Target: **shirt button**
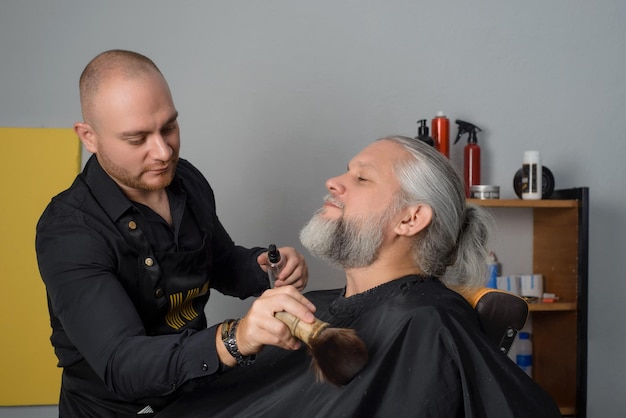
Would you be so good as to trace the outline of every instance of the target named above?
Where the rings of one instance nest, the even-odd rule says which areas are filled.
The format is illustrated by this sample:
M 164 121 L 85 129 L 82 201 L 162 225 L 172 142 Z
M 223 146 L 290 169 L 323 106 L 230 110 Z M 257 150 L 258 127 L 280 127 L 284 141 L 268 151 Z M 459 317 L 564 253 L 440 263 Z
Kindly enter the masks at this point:
M 135 230 L 137 227 L 137 225 L 135 221 L 129 221 L 128 226 L 129 229 L 131 230 Z
M 148 257 L 144 260 L 144 264 L 149 267 L 153 266 L 154 262 L 152 258 Z
M 203 371 L 207 371 L 208 369 L 208 365 L 205 363 L 203 363 L 202 368 Z
M 158 287 L 155 291 L 155 296 L 158 298 L 162 297 L 164 293 L 163 289 L 159 288 Z

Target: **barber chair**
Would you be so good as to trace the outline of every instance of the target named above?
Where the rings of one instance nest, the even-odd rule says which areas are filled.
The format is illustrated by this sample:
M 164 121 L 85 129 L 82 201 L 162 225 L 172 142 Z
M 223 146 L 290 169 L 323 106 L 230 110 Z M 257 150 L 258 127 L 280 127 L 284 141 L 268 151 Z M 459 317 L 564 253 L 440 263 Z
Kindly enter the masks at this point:
M 484 287 L 471 292 L 460 292 L 477 312 L 483 330 L 489 339 L 504 353 L 508 353 L 518 331 L 522 329 L 527 319 L 529 310 L 527 302 L 519 296 L 505 291 Z

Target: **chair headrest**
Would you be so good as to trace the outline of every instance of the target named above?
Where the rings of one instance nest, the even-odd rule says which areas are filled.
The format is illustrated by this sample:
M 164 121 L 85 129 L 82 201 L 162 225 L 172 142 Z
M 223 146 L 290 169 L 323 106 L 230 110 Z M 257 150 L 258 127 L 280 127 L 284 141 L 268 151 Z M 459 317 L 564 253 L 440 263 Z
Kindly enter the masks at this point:
M 522 329 L 527 319 L 529 310 L 527 302 L 520 297 L 512 293 L 500 290 L 488 288 L 479 288 L 472 292 L 464 292 L 463 296 L 474 308 L 478 314 L 481 325 L 487 337 L 503 351 L 507 352 L 510 347 L 517 332 Z

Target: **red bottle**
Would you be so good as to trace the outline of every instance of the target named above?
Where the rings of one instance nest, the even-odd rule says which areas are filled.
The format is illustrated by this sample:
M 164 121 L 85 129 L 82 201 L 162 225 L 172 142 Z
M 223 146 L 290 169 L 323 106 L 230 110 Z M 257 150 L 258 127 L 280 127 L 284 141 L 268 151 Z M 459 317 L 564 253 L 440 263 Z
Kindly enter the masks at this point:
M 434 140 L 436 148 L 444 155 L 449 158 L 449 119 L 444 115 L 443 111 L 439 111 L 436 117 L 432 119 L 431 123 L 432 129 L 432 136 Z
M 466 145 L 464 148 L 464 177 L 466 197 L 470 198 L 470 189 L 472 185 L 481 185 L 480 175 L 481 169 L 480 152 L 480 148 L 477 142 L 477 132 L 482 130 L 471 123 L 460 120 L 456 120 L 458 127 L 458 133 L 454 143 L 456 144 L 464 133 L 468 133 L 468 140 Z
M 468 143 L 464 148 L 464 176 L 466 197 L 471 197 L 470 190 L 471 186 L 481 184 L 480 173 L 481 172 L 480 168 L 481 162 L 480 155 L 481 151 L 479 145 L 476 143 Z

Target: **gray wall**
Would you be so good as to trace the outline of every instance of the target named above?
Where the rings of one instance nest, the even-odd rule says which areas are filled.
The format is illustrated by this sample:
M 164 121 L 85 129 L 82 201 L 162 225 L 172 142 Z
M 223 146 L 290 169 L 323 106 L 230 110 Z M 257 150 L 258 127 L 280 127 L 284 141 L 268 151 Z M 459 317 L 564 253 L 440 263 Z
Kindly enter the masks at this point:
M 625 259 L 624 180 L 626 85 L 626 1 L 614 0 L 592 2 L 567 0 L 510 2 L 499 1 L 331 0 L 303 1 L 130 1 L 87 2 L 74 0 L 0 1 L 0 126 L 69 127 L 80 118 L 76 80 L 87 61 L 104 49 L 122 48 L 140 51 L 154 59 L 169 80 L 180 115 L 183 144 L 181 155 L 193 161 L 213 184 L 218 200 L 218 213 L 235 241 L 243 245 L 298 245 L 297 231 L 321 203 L 325 178 L 343 172 L 348 159 L 371 140 L 389 134 L 416 135 L 416 119 L 429 118 L 442 109 L 451 117 L 472 121 L 484 129 L 479 141 L 483 151 L 483 183 L 500 185 L 502 197 L 515 197 L 511 184 L 525 149 L 537 149 L 555 175 L 558 188 L 589 186 L 591 191 L 588 416 L 605 417 L 626 411 L 623 310 Z M 341 286 L 343 276 L 310 258 L 311 289 Z M 217 297 L 208 312 L 215 322 L 242 311 L 246 305 Z M 55 408 L 19 410 L 27 416 L 55 415 Z M 462 144 L 455 146 L 452 159 L 460 166 Z M 0 416 L 16 415 L 13 408 L 0 408 Z M 520 260 L 502 259 L 505 269 Z

